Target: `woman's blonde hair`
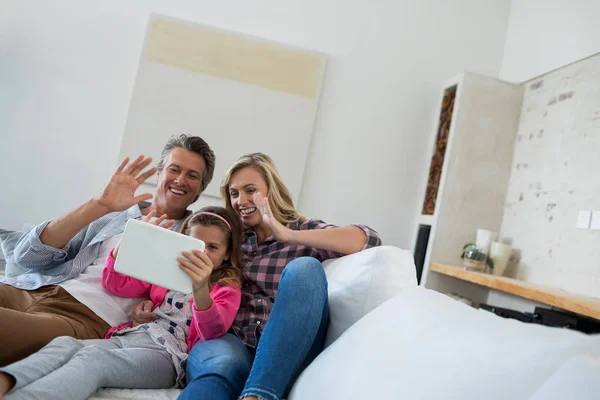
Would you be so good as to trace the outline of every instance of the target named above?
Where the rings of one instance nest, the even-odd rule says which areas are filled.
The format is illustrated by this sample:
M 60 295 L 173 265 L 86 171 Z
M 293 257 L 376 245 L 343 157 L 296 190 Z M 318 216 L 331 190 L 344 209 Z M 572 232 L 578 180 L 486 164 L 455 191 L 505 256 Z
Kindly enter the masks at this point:
M 231 210 L 220 207 L 205 207 L 189 216 L 183 223 L 180 232 L 186 235 L 190 235 L 192 227 L 196 225 L 209 226 L 217 226 L 225 233 L 227 242 L 227 254 L 229 257 L 229 262 L 225 261 L 219 268 L 215 267 L 210 277 L 210 288 L 215 284 L 241 287 L 242 274 L 241 273 L 241 246 L 243 239 L 243 232 L 242 223 L 237 214 Z M 221 219 L 210 214 L 215 214 L 227 221 L 228 225 Z
M 232 175 L 243 168 L 251 167 L 257 170 L 262 176 L 267 186 L 269 203 L 272 213 L 277 220 L 284 225 L 297 221 L 303 222 L 307 219 L 300 215 L 295 209 L 291 195 L 281 178 L 272 159 L 264 153 L 249 153 L 239 158 L 229 169 L 225 174 L 220 187 L 222 197 L 225 199 L 227 209 L 233 210 L 229 192 L 229 186 Z

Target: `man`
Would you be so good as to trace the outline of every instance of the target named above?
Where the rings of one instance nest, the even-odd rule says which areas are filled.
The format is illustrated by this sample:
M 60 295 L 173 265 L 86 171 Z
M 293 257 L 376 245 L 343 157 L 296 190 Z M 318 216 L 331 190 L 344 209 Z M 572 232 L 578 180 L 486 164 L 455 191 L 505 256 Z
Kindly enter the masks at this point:
M 129 310 L 141 299 L 125 299 L 110 294 L 101 287 L 101 272 L 108 253 L 118 242 L 129 218 L 138 219 L 151 212 L 165 221 L 164 225 L 178 227 L 190 212 L 186 208 L 196 200 L 212 179 L 215 163 L 214 153 L 203 139 L 187 135 L 180 135 L 169 140 L 163 150 L 157 167 L 144 171 L 153 160 L 140 156 L 130 163 L 127 157 L 112 176 L 101 195 L 93 198 L 64 216 L 41 224 L 21 237 L 7 261 L 6 270 L 7 276 L 0 284 L 0 367 L 30 355 L 58 336 L 70 336 L 80 339 L 95 339 L 104 337 L 109 328 L 128 321 Z M 135 196 L 136 188 L 158 171 L 158 181 L 155 197 L 148 193 Z

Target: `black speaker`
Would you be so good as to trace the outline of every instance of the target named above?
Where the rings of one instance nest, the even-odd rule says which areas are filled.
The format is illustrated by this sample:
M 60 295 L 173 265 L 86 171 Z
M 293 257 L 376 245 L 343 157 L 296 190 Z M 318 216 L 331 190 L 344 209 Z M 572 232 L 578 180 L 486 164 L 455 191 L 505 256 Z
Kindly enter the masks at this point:
M 426 255 L 431 226 L 429 225 L 420 224 L 417 235 L 414 253 L 414 259 L 416 268 L 417 280 L 418 284 L 420 284 L 422 274 Z

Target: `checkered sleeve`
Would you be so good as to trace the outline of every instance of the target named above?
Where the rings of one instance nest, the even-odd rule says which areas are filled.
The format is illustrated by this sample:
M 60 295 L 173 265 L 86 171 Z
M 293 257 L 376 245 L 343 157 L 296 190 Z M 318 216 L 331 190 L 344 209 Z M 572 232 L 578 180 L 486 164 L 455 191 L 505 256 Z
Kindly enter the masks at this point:
M 355 226 L 365 232 L 366 236 L 366 240 L 362 250 L 373 247 L 380 246 L 381 244 L 381 239 L 379 233 L 364 225 L 354 224 L 350 226 Z M 309 219 L 301 224 L 298 229 L 301 230 L 327 229 L 338 228 L 338 226 L 330 224 L 318 219 Z M 329 259 L 342 257 L 346 254 L 322 249 L 315 249 L 319 254 L 323 261 Z
M 369 248 L 381 246 L 382 245 L 382 241 L 379 233 L 365 225 L 359 224 L 352 224 L 365 232 L 367 239 L 364 246 L 361 250 L 369 249 Z

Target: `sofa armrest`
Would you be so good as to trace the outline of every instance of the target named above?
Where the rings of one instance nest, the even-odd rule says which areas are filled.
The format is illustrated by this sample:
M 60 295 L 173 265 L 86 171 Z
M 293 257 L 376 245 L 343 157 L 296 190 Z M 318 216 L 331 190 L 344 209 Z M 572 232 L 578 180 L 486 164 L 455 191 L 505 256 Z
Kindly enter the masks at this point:
M 391 246 L 381 246 L 362 251 L 348 256 L 324 262 L 324 266 L 328 281 L 330 316 L 330 323 L 325 346 L 329 345 L 351 326 L 365 315 L 395 295 L 408 288 L 417 286 L 416 275 L 416 270 L 412 254 L 408 251 Z

